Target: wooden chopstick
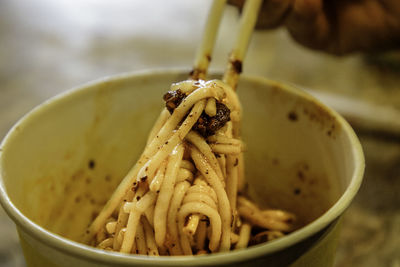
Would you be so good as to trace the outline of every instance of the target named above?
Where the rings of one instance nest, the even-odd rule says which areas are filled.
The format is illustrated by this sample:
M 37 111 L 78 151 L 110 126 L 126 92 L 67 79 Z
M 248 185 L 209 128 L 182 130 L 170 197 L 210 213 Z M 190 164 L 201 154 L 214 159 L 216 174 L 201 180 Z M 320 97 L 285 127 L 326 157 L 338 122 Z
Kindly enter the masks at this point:
M 217 35 L 220 23 L 223 13 L 226 2 L 226 0 L 213 0 L 213 3 L 209 12 L 204 32 L 202 37 L 200 46 L 195 57 L 194 66 L 193 70 L 191 74 L 191 78 L 196 80 L 199 79 L 205 79 L 207 72 L 208 67 L 211 60 L 212 53 Z
M 255 26 L 260 8 L 263 0 L 247 0 L 245 3 L 240 21 L 239 29 L 236 41 L 230 55 L 228 65 L 223 77 L 223 81 L 229 85 L 234 89 L 236 88 L 239 76 L 242 70 L 242 64 L 247 51 L 251 36 Z

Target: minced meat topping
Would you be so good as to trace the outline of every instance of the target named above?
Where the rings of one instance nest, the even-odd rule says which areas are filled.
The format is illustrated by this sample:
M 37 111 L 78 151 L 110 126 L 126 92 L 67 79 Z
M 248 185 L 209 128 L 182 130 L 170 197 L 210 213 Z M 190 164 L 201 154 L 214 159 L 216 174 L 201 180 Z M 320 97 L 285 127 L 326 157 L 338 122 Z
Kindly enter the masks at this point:
M 228 107 L 221 102 L 216 101 L 216 115 L 211 117 L 203 111 L 200 117 L 193 127 L 192 129 L 196 131 L 204 137 L 207 137 L 213 135 L 229 121 L 230 121 L 230 111 Z M 179 89 L 175 91 L 169 91 L 165 94 L 164 94 L 163 98 L 166 103 L 166 107 L 171 114 L 179 105 L 183 100 L 187 96 Z

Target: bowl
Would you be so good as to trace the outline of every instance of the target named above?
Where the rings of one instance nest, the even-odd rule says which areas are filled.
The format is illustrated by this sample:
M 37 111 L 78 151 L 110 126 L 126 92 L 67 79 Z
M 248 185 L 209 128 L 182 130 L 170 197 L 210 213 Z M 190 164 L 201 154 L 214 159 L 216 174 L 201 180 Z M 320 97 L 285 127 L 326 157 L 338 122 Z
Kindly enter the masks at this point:
M 362 181 L 364 166 L 364 159 L 361 146 L 354 132 L 347 122 L 337 113 L 295 86 L 258 77 L 241 76 L 238 90 L 244 112 L 242 127 L 242 135 L 247 148 L 245 154 L 246 174 L 249 193 L 260 205 L 285 209 L 295 213 L 303 227 L 279 239 L 245 249 L 202 256 L 156 257 L 125 254 L 100 250 L 77 242 L 87 226 L 97 214 L 126 173 L 135 162 L 144 147 L 147 134 L 163 106 L 162 96 L 172 83 L 186 79 L 188 73 L 180 70 L 154 70 L 145 72 L 124 74 L 102 79 L 70 90 L 41 104 L 18 121 L 5 137 L 0 148 L 0 201 L 7 213 L 15 222 L 28 266 L 215 266 L 224 265 L 247 266 L 329 266 L 333 264 L 342 215 L 356 194 Z

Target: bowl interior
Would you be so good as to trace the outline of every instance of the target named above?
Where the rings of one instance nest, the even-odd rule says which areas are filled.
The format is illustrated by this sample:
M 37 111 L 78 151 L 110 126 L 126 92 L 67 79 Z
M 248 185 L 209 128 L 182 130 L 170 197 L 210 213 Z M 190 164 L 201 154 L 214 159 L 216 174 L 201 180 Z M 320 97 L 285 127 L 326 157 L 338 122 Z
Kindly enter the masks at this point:
M 3 144 L 0 164 L 4 186 L 10 199 L 17 208 L 31 220 L 49 230 L 73 240 L 78 240 L 85 228 L 96 215 L 142 151 L 148 133 L 163 105 L 162 96 L 171 83 L 186 79 L 186 75 L 174 73 L 158 73 L 141 76 L 123 76 L 91 84 L 53 99 L 39 107 L 22 119 L 12 130 Z M 286 85 L 260 79 L 242 77 L 238 92 L 244 108 L 243 137 L 246 144 L 246 173 L 249 193 L 260 205 L 286 209 L 295 213 L 302 224 L 307 224 L 327 211 L 341 196 L 353 177 L 356 164 L 351 139 L 336 115 L 308 96 Z
M 314 220 L 326 211 L 337 201 L 351 181 L 356 164 L 351 140 L 336 115 L 309 96 L 290 86 L 271 81 L 266 82 L 244 80 L 239 89 L 239 93 L 244 112 L 243 128 L 243 138 L 247 146 L 245 154 L 246 158 L 246 178 L 249 184 L 249 193 L 262 205 L 289 210 L 298 215 L 301 224 L 306 224 Z

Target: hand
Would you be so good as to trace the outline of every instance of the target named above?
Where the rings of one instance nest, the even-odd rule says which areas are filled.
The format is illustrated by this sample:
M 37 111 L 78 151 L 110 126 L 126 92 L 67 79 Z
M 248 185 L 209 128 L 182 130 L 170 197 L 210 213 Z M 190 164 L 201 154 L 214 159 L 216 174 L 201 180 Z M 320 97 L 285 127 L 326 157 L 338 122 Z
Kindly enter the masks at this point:
M 310 48 L 320 50 L 339 55 L 357 51 L 375 51 L 384 50 L 392 48 L 400 48 L 400 0 L 264 0 L 257 24 L 257 29 L 271 29 L 284 25 L 295 40 L 304 45 Z M 229 0 L 229 3 L 242 8 L 244 0 Z

